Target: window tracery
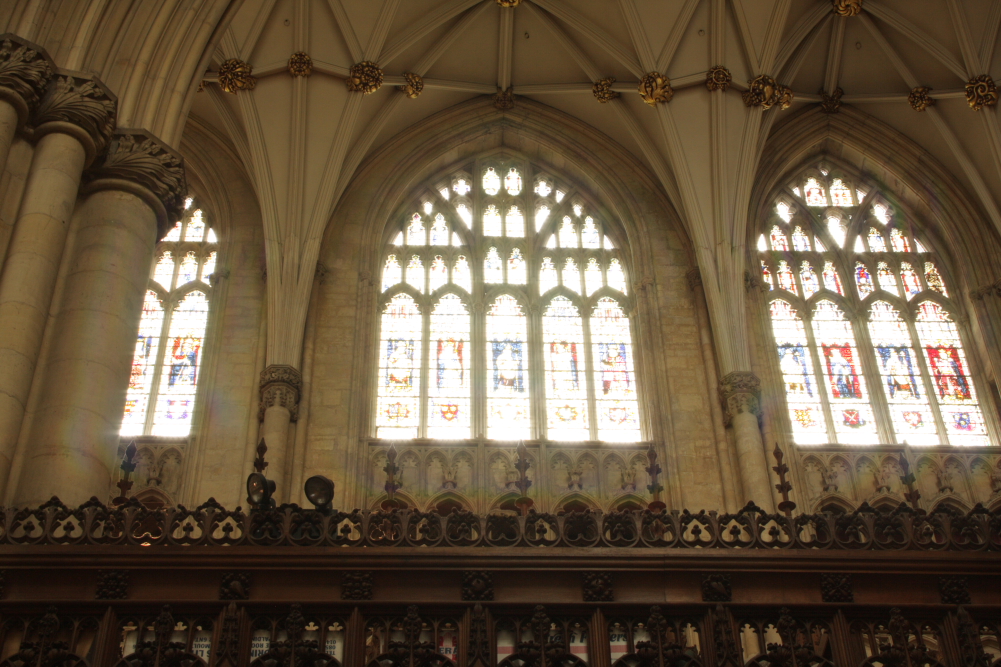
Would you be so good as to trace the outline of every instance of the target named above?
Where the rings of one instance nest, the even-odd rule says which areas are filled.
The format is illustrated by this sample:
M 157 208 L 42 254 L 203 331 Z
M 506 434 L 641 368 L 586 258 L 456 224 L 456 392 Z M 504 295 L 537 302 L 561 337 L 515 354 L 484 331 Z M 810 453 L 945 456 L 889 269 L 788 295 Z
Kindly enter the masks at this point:
M 880 193 L 858 187 L 850 176 L 825 167 L 809 170 L 776 197 L 772 214 L 757 242 L 763 279 L 768 294 L 771 325 L 794 441 L 800 444 L 851 444 L 974 445 L 989 444 L 987 429 L 956 321 L 956 306 L 951 300 L 936 257 L 916 234 L 908 219 Z M 845 289 L 844 280 L 854 283 L 854 289 Z
M 417 195 L 419 203 L 391 235 L 383 257 L 375 435 L 380 438 L 461 440 L 479 436 L 506 441 L 536 438 L 564 441 L 638 442 L 641 438 L 629 311 L 632 303 L 620 252 L 585 197 L 532 165 L 500 157 L 472 165 Z M 440 238 L 452 239 L 450 245 L 435 242 Z

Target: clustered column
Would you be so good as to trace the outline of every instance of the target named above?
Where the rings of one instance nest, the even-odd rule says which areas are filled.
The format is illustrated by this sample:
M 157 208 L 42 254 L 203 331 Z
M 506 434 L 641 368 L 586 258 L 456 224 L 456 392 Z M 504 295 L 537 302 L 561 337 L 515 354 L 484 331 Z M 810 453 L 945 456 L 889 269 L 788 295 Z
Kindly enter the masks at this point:
M 302 389 L 302 374 L 292 366 L 284 365 L 270 365 L 262 371 L 260 383 L 260 398 L 259 419 L 261 423 L 260 432 L 268 448 L 267 456 L 268 464 L 266 475 L 277 483 L 276 499 L 290 500 L 288 485 L 284 479 L 288 461 L 288 437 L 290 423 L 298 420 L 298 404 Z
M 52 75 L 52 65 L 48 57 L 40 47 L 11 34 L 0 35 L 0 174 L 4 171 L 12 142 L 17 131 L 27 123 L 30 115 L 37 106 L 48 82 Z
M 730 372 L 720 381 L 720 397 L 725 409 L 725 418 L 727 425 L 732 427 L 744 495 L 743 502 L 751 501 L 769 512 L 774 511 L 774 505 L 765 453 L 759 424 L 760 410 L 760 381 L 752 372 Z

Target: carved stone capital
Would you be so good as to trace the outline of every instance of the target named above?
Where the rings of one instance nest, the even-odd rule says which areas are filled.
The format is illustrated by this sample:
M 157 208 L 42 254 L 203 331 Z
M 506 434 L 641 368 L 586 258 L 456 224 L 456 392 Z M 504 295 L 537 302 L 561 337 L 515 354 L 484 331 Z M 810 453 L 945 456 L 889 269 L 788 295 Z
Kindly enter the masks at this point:
M 298 421 L 298 403 L 301 395 L 302 385 L 301 373 L 296 369 L 287 365 L 270 365 L 262 371 L 260 379 L 260 395 L 259 420 L 263 421 L 265 412 L 269 407 L 278 406 L 287 408 L 291 416 L 291 421 Z
M 116 121 L 117 99 L 99 80 L 83 73 L 58 70 L 49 82 L 32 120 L 35 129 L 34 134 L 36 139 L 52 132 L 64 132 L 78 138 L 87 152 L 87 163 L 92 162 L 105 148 L 115 128 Z
M 669 103 L 673 97 L 674 91 L 670 84 L 670 79 L 662 75 L 658 72 L 649 72 L 640 79 L 638 88 L 638 92 L 645 102 L 649 105 L 654 106 L 658 103 Z
M 8 102 L 17 109 L 19 124 L 26 123 L 30 114 L 38 105 L 53 72 L 53 67 L 47 55 L 42 48 L 11 33 L 0 35 L 0 98 Z
M 930 93 L 933 88 L 925 86 L 914 87 L 908 97 L 908 101 L 914 111 L 922 112 L 936 103 L 935 99 L 931 97 Z
M 998 102 L 999 97 L 996 85 L 991 76 L 987 74 L 983 74 L 970 79 L 965 87 L 966 91 L 966 99 L 971 109 L 978 111 L 987 106 L 996 106 Z
M 970 291 L 970 297 L 974 300 L 981 300 L 987 296 L 996 296 L 1001 297 L 1001 280 L 998 280 L 991 283 L 983 285 Z
M 741 95 L 746 107 L 759 107 L 765 110 L 777 106 L 782 110 L 788 109 L 793 101 L 793 93 L 789 87 L 777 83 L 773 77 L 762 74 L 748 82 L 748 90 Z
M 710 68 L 707 73 L 706 80 L 706 86 L 709 91 L 718 91 L 725 92 L 732 81 L 732 76 L 730 71 L 725 66 L 717 65 Z
M 174 222 L 182 217 L 187 189 L 183 159 L 172 149 L 155 136 L 144 130 L 120 130 L 113 135 L 106 151 L 87 173 L 87 191 L 105 189 L 125 189 L 145 199 L 158 214 L 158 239 L 166 235 Z
M 760 418 L 760 380 L 751 372 L 736 371 L 728 374 L 720 381 L 719 393 L 724 412 L 726 424 L 729 425 L 736 414 L 749 413 Z
M 620 93 L 613 91 L 611 87 L 617 80 L 613 77 L 607 77 L 595 82 L 592 89 L 594 97 L 603 104 L 619 97 Z
M 365 94 L 371 94 L 375 92 L 382 86 L 384 78 L 383 72 L 376 63 L 369 61 L 363 61 L 354 65 L 350 69 L 350 74 L 346 82 L 347 89 L 352 92 L 359 92 Z

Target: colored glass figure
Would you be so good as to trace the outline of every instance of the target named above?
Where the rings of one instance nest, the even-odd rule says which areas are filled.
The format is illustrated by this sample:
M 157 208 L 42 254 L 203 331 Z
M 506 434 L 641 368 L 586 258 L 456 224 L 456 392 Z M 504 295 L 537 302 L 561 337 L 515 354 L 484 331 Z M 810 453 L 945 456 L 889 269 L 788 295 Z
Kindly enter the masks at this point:
M 589 216 L 585 218 L 585 223 L 582 230 L 582 244 L 584 248 L 600 248 L 600 234 L 593 218 Z
M 420 214 L 414 212 L 407 230 L 407 245 L 416 246 L 421 246 L 426 244 L 426 234 L 424 225 L 421 218 Z
M 948 296 L 944 283 L 938 270 L 932 262 L 925 262 L 925 278 L 928 288 L 938 292 L 944 296 Z
M 898 440 L 917 445 L 939 444 L 939 437 L 926 395 L 923 390 L 920 372 L 907 325 L 896 310 L 889 303 L 876 301 L 870 309 L 869 330 L 883 387 L 891 413 L 891 417 Z
M 557 203 L 561 203 L 564 198 L 567 194 L 563 191 L 558 189 L 555 192 L 555 198 Z
M 484 279 L 486 283 L 496 284 L 504 282 L 503 271 L 503 265 L 502 260 L 496 247 L 490 247 L 484 261 Z
M 583 323 L 577 308 L 567 297 L 555 296 L 544 310 L 542 318 L 547 426 L 549 440 L 559 441 L 577 441 L 590 440 L 589 420 L 587 408 L 587 389 L 584 380 L 584 344 Z
M 430 230 L 431 241 L 431 245 L 436 246 L 446 246 L 449 242 L 449 232 L 447 224 L 443 215 L 439 212 L 435 217 Z
M 803 261 L 801 265 L 800 274 L 801 283 L 803 287 L 804 297 L 809 298 L 821 290 L 818 277 L 812 265 L 807 261 Z
M 895 295 L 899 295 L 899 291 L 895 275 L 889 268 L 886 262 L 879 262 L 877 266 L 877 273 L 879 284 L 881 289 Z
M 482 180 L 482 186 L 484 193 L 490 196 L 496 195 L 500 191 L 501 185 L 501 180 L 494 167 L 488 167 L 485 171 Z
M 472 280 L 468 261 L 465 255 L 459 255 L 456 259 L 453 269 L 452 278 L 452 283 L 464 289 L 468 294 L 472 289 Z
M 160 284 L 164 289 L 168 290 L 172 289 L 174 276 L 175 262 L 172 251 L 163 251 L 154 267 L 153 276 L 153 280 Z
M 766 239 L 764 234 L 760 234 L 758 238 L 757 244 L 757 248 L 759 252 L 764 252 L 768 250 Z
M 392 245 L 397 246 L 402 246 L 404 243 L 404 238 L 402 230 L 395 236 L 393 242 L 392 240 Z
M 928 251 L 919 239 L 915 239 L 916 246 L 917 250 L 917 252 L 922 253 L 927 253 Z
M 857 288 L 861 297 L 864 298 L 874 291 L 873 281 L 868 269 L 863 263 L 857 261 L 855 271 Z
M 811 246 L 809 236 L 803 231 L 802 227 L 797 225 L 794 229 L 792 234 L 793 248 L 797 251 L 811 251 Z
M 459 216 L 463 221 L 468 229 L 471 228 L 473 215 L 471 209 L 464 203 L 458 203 L 456 206 L 456 210 Z
M 419 255 L 412 255 L 407 265 L 405 276 L 406 282 L 419 292 L 424 293 L 425 276 L 425 272 L 422 260 Z
M 201 359 L 201 353 L 208 315 L 208 299 L 206 294 L 200 291 L 194 291 L 187 294 L 174 308 L 166 341 L 151 434 L 165 436 L 184 436 L 189 434 Z
M 808 206 L 828 206 L 827 197 L 823 185 L 818 182 L 816 178 L 810 177 L 805 185 L 805 199 Z
M 536 207 L 535 220 L 535 225 L 536 231 L 539 231 L 545 223 L 549 216 L 551 211 L 550 206 L 543 204 Z
M 627 292 L 627 284 L 625 274 L 620 262 L 616 257 L 610 260 L 607 272 L 607 278 L 608 286 L 624 294 Z
M 527 266 L 520 249 L 514 247 L 508 259 L 508 272 L 507 281 L 512 284 L 523 284 L 527 283 Z
M 576 232 L 573 222 L 569 216 L 565 216 L 559 230 L 559 242 L 561 248 L 576 248 L 579 246 Z
M 487 206 L 483 216 L 483 234 L 486 236 L 502 236 L 502 219 L 500 213 L 495 205 L 491 204 Z
M 581 293 L 581 277 L 579 269 L 574 259 L 567 257 L 562 270 L 562 282 L 565 287 L 579 294 Z
M 881 203 L 875 203 L 872 208 L 872 214 L 879 222 L 885 225 L 889 223 L 890 219 L 890 211 L 887 206 Z
M 912 267 L 910 263 L 906 262 L 901 262 L 901 277 L 904 287 L 905 293 L 908 299 L 911 299 L 922 291 L 922 289 L 919 277 Z
M 195 210 L 192 214 L 187 223 L 184 234 L 184 240 L 190 242 L 199 242 L 204 239 L 206 227 L 204 218 L 201 210 Z
M 989 445 L 982 412 L 977 403 L 976 391 L 970 374 L 958 330 L 950 314 L 935 302 L 925 301 L 919 305 L 916 320 L 916 329 L 931 376 L 936 398 L 940 407 L 950 443 L 960 445 Z
M 776 213 L 781 219 L 787 223 L 791 221 L 793 212 L 792 208 L 785 202 L 780 201 L 776 205 Z
M 579 203 L 574 203 L 572 206 L 573 211 L 576 217 L 581 217 L 583 209 L 581 204 Z
M 599 299 L 591 314 L 590 322 L 593 356 L 595 360 L 594 379 L 595 408 L 597 412 L 598 440 L 614 442 L 633 442 L 640 439 L 638 413 L 633 366 L 632 349 L 629 321 L 621 307 L 614 299 L 605 297 Z
M 213 251 L 208 255 L 203 264 L 201 270 L 201 280 L 207 283 L 211 280 L 211 276 L 214 274 L 217 260 L 217 252 Z
M 164 318 L 164 312 L 157 293 L 149 289 L 145 296 L 143 308 L 131 370 L 126 400 L 126 407 L 120 432 L 122 436 L 142 435 L 144 431 L 157 358 L 159 349 Z
M 786 301 L 777 298 L 770 303 L 770 314 L 777 354 L 777 358 L 785 389 L 787 406 L 794 439 L 798 444 L 820 444 L 828 442 L 824 416 L 811 362 L 805 328 L 799 313 Z
M 509 170 L 504 180 L 505 189 L 509 195 L 514 196 L 520 194 L 522 187 L 522 179 L 520 173 L 516 168 L 512 167 Z
M 176 286 L 180 286 L 196 280 L 198 272 L 198 260 L 195 251 L 188 251 L 184 256 L 180 264 Z
M 527 320 L 521 306 L 513 296 L 503 295 L 497 298 L 489 308 L 486 319 L 488 379 L 487 384 L 487 437 L 496 440 L 516 440 L 530 437 L 530 417 L 528 376 L 529 358 L 527 351 Z
M 774 290 L 775 288 L 771 272 L 767 264 L 762 260 L 761 263 L 763 278 L 764 281 L 767 285 L 769 290 Z
M 815 248 L 817 252 L 826 252 L 827 250 L 826 246 L 823 242 L 819 236 L 814 239 Z
M 505 217 L 505 228 L 506 236 L 514 238 L 521 238 L 525 236 L 525 224 L 524 215 L 518 206 L 512 206 L 507 213 Z
M 781 260 L 778 264 L 777 275 L 779 287 L 793 294 L 798 294 L 798 292 L 793 273 L 787 261 Z
M 558 282 L 557 271 L 551 257 L 544 257 L 540 269 L 540 294 L 544 294 L 549 290 L 557 286 Z
M 866 392 L 865 381 L 860 368 L 855 336 L 852 326 L 839 306 L 831 301 L 825 299 L 817 302 L 813 312 L 812 325 L 815 340 L 820 348 L 820 357 L 837 440 L 843 444 L 863 444 L 875 442 L 878 438 L 875 417 Z
M 430 341 L 428 379 L 428 410 L 427 438 L 464 439 L 470 437 L 471 416 L 470 411 L 470 394 L 471 380 L 469 372 L 470 319 L 468 310 L 460 298 L 453 294 L 445 294 L 433 307 L 430 317 Z
M 402 268 L 396 256 L 397 255 L 389 255 L 384 266 L 382 286 L 382 292 L 397 284 L 402 281 Z
M 840 178 L 834 178 L 830 190 L 831 199 L 834 206 L 841 207 L 849 207 L 853 206 L 852 196 L 850 188 L 844 184 Z
M 433 203 L 428 200 L 423 202 L 422 207 L 425 215 L 430 215 L 433 211 Z
M 823 273 L 824 287 L 827 289 L 840 295 L 844 294 L 839 274 L 833 263 L 829 260 L 826 260 L 824 266 Z
M 771 235 L 771 247 L 773 251 L 788 251 L 789 249 L 788 239 L 784 231 L 776 225 L 772 227 L 770 237 Z
M 429 275 L 430 291 L 433 292 L 448 283 L 448 275 L 447 266 L 442 256 L 437 254 L 432 261 L 430 266 Z
M 175 225 L 167 235 L 165 236 L 164 241 L 176 242 L 181 240 L 182 221 L 177 221 Z
M 874 227 L 871 227 L 868 232 L 868 238 L 869 248 L 871 252 L 886 252 L 886 242 L 881 232 Z
M 378 387 L 378 404 L 376 420 L 377 436 L 384 438 L 412 438 L 417 436 L 420 422 L 420 375 L 423 325 L 421 314 L 415 301 L 408 294 L 397 294 L 386 304 L 381 320 L 381 331 L 379 345 L 380 371 Z
M 891 246 L 895 252 L 910 252 L 910 245 L 908 237 L 898 229 L 894 228 L 890 230 Z
M 546 179 L 541 179 L 536 182 L 535 190 L 534 188 L 535 193 L 542 197 L 548 197 L 552 190 L 552 185 Z
M 597 259 L 592 257 L 588 259 L 584 273 L 585 281 L 586 293 L 589 297 L 602 287 L 603 283 L 602 271 Z
M 843 248 L 845 243 L 847 231 L 847 226 L 841 218 L 834 216 L 829 216 L 827 219 L 827 225 L 828 231 L 835 242 L 839 247 Z
M 459 178 L 454 181 L 453 186 L 453 190 L 457 195 L 462 196 L 468 194 L 471 190 L 471 186 L 469 182 L 464 178 Z

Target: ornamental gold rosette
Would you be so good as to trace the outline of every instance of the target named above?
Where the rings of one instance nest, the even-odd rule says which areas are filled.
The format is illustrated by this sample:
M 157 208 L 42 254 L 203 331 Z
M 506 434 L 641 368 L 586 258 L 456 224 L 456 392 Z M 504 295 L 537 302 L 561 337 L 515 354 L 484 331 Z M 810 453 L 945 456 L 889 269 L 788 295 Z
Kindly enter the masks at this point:
M 862 0 L 832 0 L 833 8 L 834 13 L 840 16 L 849 17 L 858 15 L 862 10 Z
M 377 91 L 382 85 L 384 78 L 383 72 L 376 63 L 369 61 L 363 61 L 356 64 L 351 67 L 349 77 L 346 81 L 347 89 L 352 92 L 359 92 L 363 94 L 371 94 Z
M 725 66 L 717 65 L 708 70 L 706 78 L 706 85 L 708 90 L 713 91 L 726 91 L 732 81 L 732 76 L 729 70 Z
M 844 93 L 844 92 L 839 86 L 834 92 L 829 95 L 822 90 L 820 91 L 821 97 L 821 110 L 825 113 L 831 114 L 836 113 L 841 109 L 841 99 Z
M 759 75 L 749 82 L 748 89 L 741 95 L 746 107 L 760 107 L 764 110 L 777 106 L 782 110 L 788 109 L 792 104 L 794 97 L 792 90 L 788 87 L 777 83 L 774 78 L 767 75 Z
M 288 62 L 288 72 L 293 77 L 307 77 L 311 75 L 313 67 L 312 59 L 306 52 L 296 52 L 291 55 Z
M 971 109 L 978 111 L 987 106 L 995 106 L 998 101 L 998 91 L 995 83 L 990 75 L 985 74 L 970 79 L 966 86 L 966 99 Z
M 218 81 L 221 88 L 226 92 L 234 94 L 242 90 L 253 90 L 256 85 L 256 79 L 252 74 L 253 69 L 252 65 L 238 59 L 228 59 L 221 64 L 218 71 Z
M 645 102 L 653 107 L 658 103 L 669 103 L 673 97 L 674 92 L 670 84 L 670 79 L 662 75 L 658 72 L 650 72 L 643 76 L 639 83 L 638 92 Z
M 421 76 L 412 72 L 404 73 L 405 84 L 397 87 L 409 98 L 414 100 L 420 95 L 424 88 L 424 82 Z
M 908 101 L 910 105 L 915 111 L 922 112 L 937 102 L 930 95 L 932 87 L 920 86 L 914 88 L 908 96 Z
M 607 77 L 595 82 L 592 89 L 594 97 L 603 104 L 619 97 L 620 93 L 613 91 L 611 87 L 617 80 L 613 77 Z

